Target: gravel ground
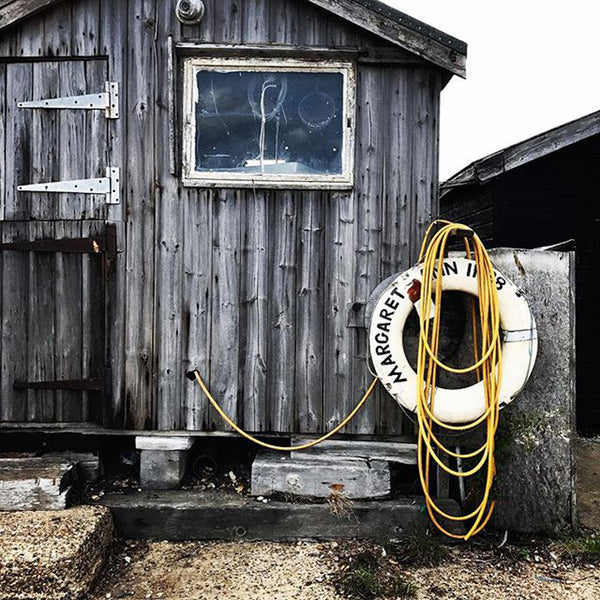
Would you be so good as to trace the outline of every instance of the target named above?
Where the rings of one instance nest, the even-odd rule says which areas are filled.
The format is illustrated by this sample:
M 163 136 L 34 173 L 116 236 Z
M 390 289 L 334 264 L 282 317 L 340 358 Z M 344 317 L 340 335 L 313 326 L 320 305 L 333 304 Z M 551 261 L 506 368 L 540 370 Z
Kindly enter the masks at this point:
M 438 566 L 406 566 L 378 546 L 367 546 L 354 542 L 318 544 L 314 543 L 285 544 L 281 543 L 207 543 L 130 542 L 120 544 L 88 600 L 127 598 L 137 599 L 202 600 L 240 599 L 251 600 L 335 600 L 343 598 L 398 598 L 466 600 L 597 600 L 600 596 L 600 570 L 593 566 L 560 559 L 548 545 L 535 549 L 505 548 L 501 551 L 473 547 L 457 546 L 449 549 L 446 556 Z M 409 583 L 409 590 L 395 594 L 358 595 L 349 591 L 343 581 L 352 570 L 354 557 L 364 554 L 366 548 L 375 555 L 383 576 L 394 574 L 402 581 Z
M 91 507 L 87 506 L 57 511 L 46 511 L 0 512 L 0 600 L 51 600 L 55 598 L 76 597 L 88 589 L 101 567 L 108 549 L 112 543 L 113 527 L 110 511 L 103 507 Z

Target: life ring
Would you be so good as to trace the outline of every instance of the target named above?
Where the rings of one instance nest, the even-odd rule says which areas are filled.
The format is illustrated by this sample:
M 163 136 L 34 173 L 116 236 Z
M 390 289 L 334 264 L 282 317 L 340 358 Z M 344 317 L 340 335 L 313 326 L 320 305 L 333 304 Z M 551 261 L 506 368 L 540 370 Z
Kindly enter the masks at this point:
M 408 316 L 415 307 L 413 302 L 418 299 L 414 292 L 419 289 L 422 278 L 422 265 L 416 265 L 395 277 L 383 290 L 376 289 L 377 298 L 372 311 L 369 326 L 369 344 L 371 359 L 377 375 L 387 390 L 400 405 L 412 412 L 416 411 L 417 401 L 417 377 L 406 356 L 403 345 L 403 332 Z M 534 318 L 523 294 L 504 274 L 495 269 L 498 294 L 502 342 L 502 378 L 500 383 L 499 404 L 501 408 L 511 402 L 524 387 L 532 371 L 537 353 L 537 331 Z M 458 389 L 437 388 L 434 405 L 434 416 L 441 421 L 453 424 L 467 423 L 475 420 L 485 413 L 485 399 L 482 381 L 469 387 Z M 443 260 L 442 273 L 442 290 L 447 291 L 458 291 L 477 296 L 477 277 L 475 261 L 465 258 L 449 257 Z

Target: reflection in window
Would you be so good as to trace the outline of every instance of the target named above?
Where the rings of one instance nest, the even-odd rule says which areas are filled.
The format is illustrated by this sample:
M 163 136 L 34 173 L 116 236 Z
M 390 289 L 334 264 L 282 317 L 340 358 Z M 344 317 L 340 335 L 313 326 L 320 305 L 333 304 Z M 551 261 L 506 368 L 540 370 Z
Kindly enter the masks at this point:
M 339 175 L 343 170 L 344 75 L 340 72 L 219 70 L 206 70 L 195 71 L 195 170 L 201 172 L 296 175 L 306 174 Z

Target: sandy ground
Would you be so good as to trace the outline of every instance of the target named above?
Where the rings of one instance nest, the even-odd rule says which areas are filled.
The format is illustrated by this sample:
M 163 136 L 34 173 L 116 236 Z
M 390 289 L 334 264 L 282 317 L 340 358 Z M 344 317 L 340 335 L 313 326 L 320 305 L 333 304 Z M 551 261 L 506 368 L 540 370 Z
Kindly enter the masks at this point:
M 254 600 L 334 600 L 353 597 L 339 588 L 339 570 L 351 547 L 346 543 L 300 543 L 296 544 L 256 543 L 205 543 L 129 542 L 119 546 L 96 586 L 87 598 L 93 600 L 125 598 L 142 599 L 197 600 L 237 599 Z M 600 569 L 589 565 L 574 565 L 535 555 L 523 560 L 513 560 L 468 548 L 454 547 L 441 565 L 434 567 L 399 567 L 402 577 L 413 584 L 412 599 L 478 600 L 598 600 L 600 596 Z

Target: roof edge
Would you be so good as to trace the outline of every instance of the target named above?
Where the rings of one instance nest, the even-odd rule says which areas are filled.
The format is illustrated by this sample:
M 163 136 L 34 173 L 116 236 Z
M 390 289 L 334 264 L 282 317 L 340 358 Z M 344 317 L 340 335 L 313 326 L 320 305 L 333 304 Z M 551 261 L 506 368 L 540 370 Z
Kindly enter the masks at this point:
M 0 10 L 0 31 L 11 26 L 26 18 L 64 0 L 9 0 Z
M 413 53 L 461 78 L 466 78 L 466 64 L 467 46 L 464 42 L 411 17 L 377 0 L 309 0 L 307 1 L 326 10 L 349 22 Z
M 600 133 L 600 110 L 592 113 L 540 133 L 475 161 L 456 173 L 440 185 L 441 196 L 449 192 L 452 188 L 460 186 L 486 183 L 504 173 Z

